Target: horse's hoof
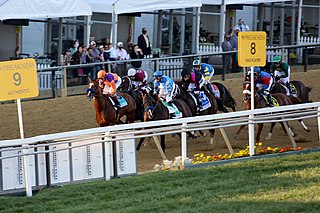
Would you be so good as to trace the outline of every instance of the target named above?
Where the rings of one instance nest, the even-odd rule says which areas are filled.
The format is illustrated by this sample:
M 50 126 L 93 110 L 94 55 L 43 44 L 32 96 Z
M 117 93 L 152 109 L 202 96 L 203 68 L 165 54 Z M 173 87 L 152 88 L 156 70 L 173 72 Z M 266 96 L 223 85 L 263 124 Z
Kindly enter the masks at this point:
M 268 133 L 267 137 L 264 139 L 268 140 L 271 140 L 272 136 L 272 133 Z
M 237 140 L 240 138 L 236 135 L 235 137 L 234 135 L 234 139 Z
M 307 132 L 311 132 L 311 128 L 308 128 L 304 130 Z
M 296 133 L 292 133 L 292 136 L 295 137 L 299 134 Z
M 201 136 L 205 137 L 206 135 L 206 133 L 201 131 L 200 134 Z
M 210 145 L 214 145 L 215 143 L 214 138 L 211 138 L 210 141 Z

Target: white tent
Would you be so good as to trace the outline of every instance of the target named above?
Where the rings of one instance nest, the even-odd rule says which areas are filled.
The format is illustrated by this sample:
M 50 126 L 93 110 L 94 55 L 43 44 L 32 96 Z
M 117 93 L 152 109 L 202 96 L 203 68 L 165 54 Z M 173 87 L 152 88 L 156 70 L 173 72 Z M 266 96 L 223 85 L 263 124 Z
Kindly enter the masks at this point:
M 86 1 L 82 0 L 71 0 L 73 1 L 67 0 L 0 0 L 0 20 L 11 19 L 26 19 L 49 18 L 68 17 L 81 16 L 85 16 L 92 15 L 91 7 Z
M 148 12 L 156 10 L 175 9 L 181 8 L 198 7 L 202 6 L 201 0 L 160 0 L 162 1 L 156 0 L 144 0 L 140 1 L 134 0 L 107 0 L 103 1 L 99 0 L 86 0 L 91 6 L 93 12 L 106 13 L 113 13 L 112 7 L 114 4 L 114 13 L 117 14 L 129 13 L 140 12 Z

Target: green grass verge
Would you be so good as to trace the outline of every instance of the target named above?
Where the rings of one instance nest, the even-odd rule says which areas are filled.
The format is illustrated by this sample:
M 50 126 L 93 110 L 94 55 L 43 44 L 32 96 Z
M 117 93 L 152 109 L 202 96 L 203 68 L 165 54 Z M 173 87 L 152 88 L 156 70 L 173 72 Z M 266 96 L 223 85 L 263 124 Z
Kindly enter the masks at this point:
M 0 197 L 0 212 L 7 212 L 137 212 L 267 212 L 320 212 L 320 152 L 306 154 L 286 156 L 268 159 L 260 159 L 210 167 L 183 171 L 165 171 L 106 181 L 99 181 L 81 184 L 67 185 L 63 187 L 51 189 L 45 189 L 39 192 L 32 197 L 18 196 L 14 197 L 4 196 Z

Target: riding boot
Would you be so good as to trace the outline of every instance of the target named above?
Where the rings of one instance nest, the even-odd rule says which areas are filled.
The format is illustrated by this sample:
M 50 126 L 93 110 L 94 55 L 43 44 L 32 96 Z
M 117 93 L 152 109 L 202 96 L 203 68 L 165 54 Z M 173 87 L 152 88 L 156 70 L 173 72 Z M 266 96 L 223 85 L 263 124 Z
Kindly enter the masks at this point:
M 270 107 L 274 107 L 273 102 L 271 95 L 272 94 L 267 94 L 267 97 L 266 95 L 268 102 L 268 106 Z
M 112 97 L 115 104 L 115 107 L 120 107 L 120 103 L 118 99 L 117 95 L 115 95 Z
M 215 97 L 215 95 L 212 85 L 209 83 L 206 85 L 209 92 Z
M 288 90 L 291 96 L 292 94 L 291 87 L 289 82 L 288 82 L 285 84 L 288 89 Z

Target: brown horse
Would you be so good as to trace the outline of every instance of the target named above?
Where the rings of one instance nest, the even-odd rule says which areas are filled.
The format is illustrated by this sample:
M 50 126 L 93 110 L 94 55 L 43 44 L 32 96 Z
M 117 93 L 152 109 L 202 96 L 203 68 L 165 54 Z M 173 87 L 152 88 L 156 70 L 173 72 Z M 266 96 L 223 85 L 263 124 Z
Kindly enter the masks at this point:
M 94 105 L 96 113 L 96 121 L 100 127 L 114 125 L 120 123 L 124 123 L 119 119 L 126 115 L 126 119 L 125 123 L 133 123 L 135 115 L 136 108 L 136 104 L 132 97 L 125 93 L 118 93 L 127 101 L 127 105 L 117 110 L 115 108 L 110 99 L 109 95 L 103 95 L 101 87 L 100 89 L 98 80 L 94 81 L 90 80 L 89 87 L 87 90 L 87 97 L 91 100 L 94 96 Z
M 242 85 L 244 86 L 244 90 L 243 94 L 244 96 L 245 110 L 250 110 L 251 108 L 251 101 L 250 82 L 246 82 Z M 289 97 L 281 93 L 276 93 L 271 95 L 276 99 L 279 104 L 279 106 L 291 105 L 293 104 Z M 264 108 L 268 107 L 266 99 L 256 92 L 254 96 L 254 108 L 257 109 Z M 258 129 L 255 138 L 255 142 L 259 142 L 261 133 L 263 128 L 263 123 L 259 124 L 258 125 Z M 271 126 L 270 130 L 268 134 L 269 139 L 271 139 L 272 132 L 274 127 L 276 123 L 274 121 L 271 125 Z M 236 133 L 235 139 L 237 139 L 241 131 L 246 125 L 241 125 Z M 280 125 L 283 125 L 282 121 Z M 294 135 L 292 132 L 290 133 Z
M 135 120 L 138 120 L 143 121 L 143 112 L 142 101 L 142 97 L 143 91 L 136 89 L 134 89 L 132 85 L 131 80 L 128 76 L 123 76 L 122 78 L 122 82 L 119 88 L 120 88 L 120 91 L 122 91 L 128 94 L 135 100 L 137 107 L 136 113 L 135 116 Z
M 291 95 L 289 96 L 288 96 L 291 100 L 293 104 L 299 104 L 312 102 L 313 101 L 309 100 L 309 92 L 313 89 L 309 87 L 307 87 L 300 81 L 294 81 L 296 80 L 289 82 L 295 87 L 296 91 L 296 96 Z M 283 85 L 277 82 L 272 86 L 271 93 L 281 93 L 286 94 L 286 90 Z M 304 121 L 300 119 L 297 121 L 299 121 L 303 128 L 306 132 L 311 132 L 311 129 L 303 122 Z
M 180 99 L 184 101 L 189 107 L 192 113 L 192 116 L 206 115 L 217 114 L 218 109 L 218 105 L 216 100 L 214 96 L 210 93 L 206 91 L 205 92 L 205 93 L 209 99 L 211 105 L 208 109 L 198 112 L 197 108 L 197 104 L 196 104 L 194 99 L 192 96 L 191 92 L 187 91 L 187 87 L 180 81 L 178 82 L 176 82 L 176 84 L 179 88 L 179 92 L 180 92 L 176 97 L 176 99 Z M 209 130 L 210 134 L 210 144 L 213 144 L 214 139 L 215 129 L 211 129 Z M 205 136 L 204 132 L 200 130 L 201 131 L 199 131 L 201 135 Z
M 143 107 L 142 107 L 144 111 L 144 121 L 146 122 L 148 121 L 165 120 L 170 118 L 169 111 L 167 107 L 155 96 L 151 95 L 152 92 L 149 94 L 143 94 Z M 172 101 L 174 102 L 173 103 L 178 109 L 182 114 L 182 117 L 190 117 L 193 115 L 192 114 L 188 106 L 183 100 L 176 99 Z M 161 135 L 161 147 L 164 152 L 166 147 L 165 144 L 165 135 Z M 144 141 L 144 138 L 141 138 L 137 146 L 137 150 L 141 150 L 140 149 Z M 189 136 L 194 137 L 192 133 L 188 132 L 187 132 Z

